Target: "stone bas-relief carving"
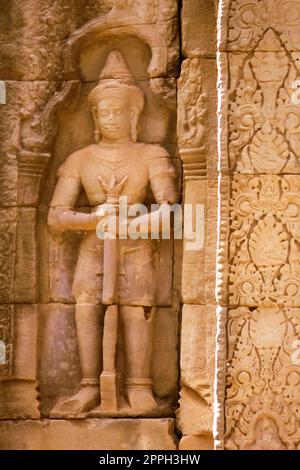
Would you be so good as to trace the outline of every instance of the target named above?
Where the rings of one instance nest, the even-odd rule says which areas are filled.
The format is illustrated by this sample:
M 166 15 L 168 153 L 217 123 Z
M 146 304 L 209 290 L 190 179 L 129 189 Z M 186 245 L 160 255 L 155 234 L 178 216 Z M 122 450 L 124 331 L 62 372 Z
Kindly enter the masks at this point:
M 127 0 L 87 1 L 11 0 L 11 12 L 20 11 L 7 38 L 0 41 L 5 54 L 2 78 L 25 81 L 7 84 L 9 107 L 3 108 L 1 176 L 1 230 L 0 341 L 6 342 L 6 363 L 0 365 L 0 428 L 5 430 L 4 447 L 15 430 L 29 435 L 16 438 L 21 445 L 60 448 L 64 433 L 70 446 L 82 439 L 85 446 L 110 448 L 110 440 L 129 449 L 155 446 L 187 448 L 224 447 L 231 449 L 299 449 L 299 259 L 299 91 L 299 0 L 203 0 L 182 2 L 182 66 L 178 69 L 178 2 L 174 0 Z M 150 188 L 157 203 L 175 201 L 174 175 L 166 149 L 183 163 L 183 198 L 186 203 L 203 205 L 206 228 L 203 247 L 189 254 L 184 241 L 175 254 L 173 292 L 171 288 L 173 243 L 128 240 L 102 241 L 95 236 L 95 226 L 107 223 L 103 205 L 110 201 L 118 210 L 120 196 L 127 196 L 131 203 L 151 200 Z M 13 418 L 39 418 L 37 393 L 41 391 L 36 376 L 36 356 L 41 362 L 44 353 L 62 375 L 53 381 L 52 398 L 57 399 L 72 371 L 72 393 L 55 403 L 50 420 L 46 403 L 48 390 L 40 396 L 40 409 L 48 424 L 38 419 L 22 423 L 16 430 Z M 87 108 L 81 105 L 97 80 L 110 50 L 121 51 L 138 87 L 118 54 L 113 53 L 102 73 L 99 85 L 91 95 L 96 144 L 86 147 L 92 136 L 92 123 L 84 121 L 84 139 L 74 139 L 74 127 L 87 116 Z M 182 287 L 179 297 L 183 304 L 180 341 L 180 399 L 175 424 L 183 439 L 178 443 L 174 434 L 175 413 L 170 404 L 176 398 L 177 320 L 172 324 L 173 313 L 181 310 L 176 293 L 178 278 Z M 57 166 L 70 154 L 59 170 L 59 179 L 49 215 L 50 231 L 56 242 L 47 250 L 39 217 L 41 211 L 45 221 Z M 217 81 L 214 76 L 216 37 L 211 9 L 219 5 L 220 50 L 219 111 L 215 112 Z M 120 114 L 120 128 L 126 131 L 126 139 L 107 138 L 105 104 Z M 83 383 L 74 391 L 79 378 L 72 303 L 69 288 L 71 278 L 76 306 L 76 322 Z M 220 242 L 217 280 L 218 302 L 214 294 L 215 236 Z M 136 131 L 143 99 L 139 87 L 148 95 L 140 133 Z M 55 112 L 59 118 L 76 122 L 61 128 L 55 143 Z M 51 331 L 42 348 L 34 349 L 37 329 L 42 337 Z M 174 136 L 176 81 L 178 77 L 178 129 Z M 42 289 L 38 284 L 37 265 L 42 257 L 44 274 Z M 88 194 L 88 204 L 75 203 L 80 187 Z M 18 37 L 18 55 L 11 54 L 10 37 Z M 217 151 L 211 141 L 218 140 L 221 163 L 217 169 Z M 45 192 L 39 197 L 39 185 L 46 173 Z M 47 356 L 49 343 L 54 350 L 59 341 L 59 353 Z M 64 67 L 61 52 L 69 36 Z M 66 244 L 73 253 L 61 255 Z M 40 375 L 47 376 L 47 359 Z M 40 5 L 38 22 L 32 14 Z M 214 120 L 218 114 L 220 127 L 217 132 Z M 49 291 L 41 292 L 49 279 Z M 35 440 L 27 440 L 36 428 Z M 13 123 L 19 120 L 19 126 L 12 132 Z M 215 323 L 217 315 L 220 320 L 216 334 Z M 41 308 L 45 324 L 39 321 Z M 59 256 L 69 260 L 56 263 Z M 73 279 L 74 259 L 78 261 Z M 24 27 L 17 19 L 24 16 Z M 217 209 L 216 192 L 221 200 Z M 62 361 L 65 350 L 69 360 Z M 78 260 L 76 251 L 81 242 Z
M 299 176 L 295 175 L 278 176 L 274 175 L 249 176 L 235 175 L 232 184 L 232 200 L 230 248 L 230 305 L 241 305 L 254 306 L 262 304 L 279 303 L 280 305 L 299 306 L 299 216 L 300 212 L 299 197 Z
M 266 0 L 234 0 L 225 3 L 230 3 L 229 21 L 229 25 L 227 38 L 228 42 L 228 49 L 233 51 L 254 50 L 258 38 L 270 27 L 275 29 L 280 35 L 283 42 L 287 44 L 288 48 L 293 51 L 299 51 L 300 46 L 299 37 L 298 26 L 300 18 L 300 4 L 299 0 L 274 0 L 270 1 Z
M 144 30 L 157 24 L 161 33 L 159 39 L 158 46 L 164 43 L 163 47 L 170 47 L 170 61 L 177 62 L 178 49 L 177 40 L 178 35 L 177 20 L 178 1 L 174 0 L 135 0 L 131 1 L 97 0 L 63 0 L 50 2 L 46 0 L 13 0 L 9 2 L 4 0 L 3 4 L 0 39 L 1 49 L 1 59 L 0 70 L 3 78 L 14 80 L 56 80 L 69 79 L 67 70 L 63 67 L 64 58 L 63 49 L 76 29 L 81 28 L 96 20 L 105 24 L 104 28 L 108 30 L 110 26 L 119 28 L 118 36 L 122 36 L 121 28 L 132 29 L 132 26 L 138 24 L 143 25 Z M 156 29 L 152 28 L 152 35 L 156 35 Z M 13 9 L 14 14 L 10 15 Z
M 240 173 L 299 173 L 300 169 L 299 161 L 300 151 L 299 144 L 300 132 L 299 107 L 293 99 L 295 92 L 295 83 L 299 73 L 294 62 L 290 62 L 288 52 L 279 38 L 273 30 L 268 29 L 258 44 L 251 58 L 247 58 L 243 55 L 229 55 L 231 87 L 234 97 L 230 104 L 229 128 L 230 134 L 229 156 L 231 168 Z M 238 82 L 240 68 L 242 77 Z
M 98 85 L 88 96 L 95 125 L 95 135 L 96 143 L 74 153 L 63 163 L 58 173 L 59 178 L 51 204 L 48 221 L 52 229 L 82 231 L 86 232 L 80 248 L 73 284 L 73 292 L 76 302 L 76 322 L 82 377 L 79 391 L 71 397 L 59 401 L 50 414 L 55 417 L 68 416 L 78 416 L 93 409 L 93 416 L 98 413 L 136 416 L 157 414 L 166 412 L 165 407 L 158 404 L 153 394 L 151 375 L 151 362 L 155 317 L 158 302 L 157 295 L 157 264 L 154 242 L 150 240 L 133 240 L 129 239 L 101 240 L 96 236 L 96 228 L 99 223 L 104 231 L 108 228 L 109 215 L 106 204 L 112 204 L 118 211 L 120 207 L 120 197 L 126 196 L 129 205 L 145 202 L 149 186 L 158 205 L 175 203 L 177 196 L 174 182 L 175 174 L 168 154 L 161 146 L 138 143 L 137 129 L 139 116 L 143 109 L 144 99 L 142 92 L 136 84 L 121 54 L 115 49 L 108 57 Z M 77 212 L 74 207 L 83 186 L 91 208 L 90 213 Z M 121 334 L 125 355 L 121 378 L 117 366 L 117 344 Z
M 184 190 L 184 199 L 186 203 L 195 204 L 200 204 L 205 202 L 205 179 L 207 172 L 207 146 L 205 141 L 206 133 L 205 127 L 207 115 L 207 95 L 203 92 L 202 79 L 202 70 L 199 58 L 186 59 L 182 64 L 181 74 L 178 83 L 178 115 L 177 130 L 180 156 L 183 164 Z M 196 257 L 194 251 L 184 250 L 183 256 L 182 277 L 182 291 L 183 301 L 187 303 L 198 303 L 203 295 L 204 285 L 202 281 L 203 272 L 199 268 L 203 261 L 203 250 L 199 249 Z M 192 223 L 196 224 L 196 220 Z
M 211 136 L 214 136 L 214 130 L 209 129 L 209 122 L 214 126 L 213 120 L 216 112 L 214 100 L 215 78 L 214 62 L 194 56 L 183 61 L 178 86 L 178 114 L 177 131 L 180 155 L 183 165 L 183 201 L 192 206 L 194 213 L 191 217 L 195 227 L 203 229 L 203 243 L 194 250 L 189 251 L 186 237 L 183 244 L 182 273 L 182 284 L 181 293 L 183 304 L 181 325 L 180 384 L 180 393 L 179 408 L 176 413 L 178 428 L 183 435 L 179 449 L 212 449 L 214 445 L 213 428 L 214 361 L 215 329 L 215 307 L 209 304 L 210 299 L 214 299 L 214 269 L 215 263 L 214 254 L 214 211 L 216 207 L 213 202 L 215 195 L 216 182 L 213 177 L 211 169 L 213 165 L 211 156 L 216 154 L 216 149 L 211 141 Z M 185 2 L 184 8 L 190 9 L 191 14 L 199 8 L 203 20 L 203 10 L 209 9 L 207 2 Z M 203 208 L 203 219 L 200 223 L 195 216 L 196 208 Z M 196 23 L 199 27 L 199 17 L 195 16 Z M 184 35 L 188 39 L 188 27 Z
M 193 19 L 193 26 L 185 33 L 185 65 L 179 71 L 179 2 L 175 0 L 53 0 L 4 0 L 1 12 L 1 79 L 6 80 L 7 102 L 1 109 L 1 211 L 1 287 L 0 341 L 6 342 L 6 363 L 0 366 L 0 448 L 115 448 L 136 449 L 213 448 L 214 364 L 215 307 L 214 302 L 214 248 L 217 237 L 217 181 L 210 177 L 216 161 L 216 79 L 214 17 L 215 0 L 199 2 L 200 8 L 191 6 L 196 2 L 186 2 L 180 14 L 186 26 Z M 128 196 L 131 202 L 171 202 L 175 201 L 174 174 L 166 148 L 177 168 L 184 162 L 184 196 L 187 203 L 206 206 L 208 245 L 189 255 L 184 247 L 186 269 L 182 269 L 182 240 L 176 241 L 173 253 L 173 241 L 118 240 L 112 244 L 94 237 L 96 223 L 107 221 L 96 209 L 109 201 L 118 206 L 119 194 Z M 101 96 L 100 107 L 106 102 L 121 115 L 128 142 L 108 142 L 99 122 L 98 92 Z M 105 67 L 99 85 L 108 89 L 94 91 L 95 144 L 91 146 L 94 129 L 86 98 L 98 80 L 109 53 L 114 49 L 120 50 L 136 84 L 123 63 L 122 71 Z M 186 347 L 181 349 L 179 332 L 181 301 L 185 303 L 183 327 Z M 135 121 L 144 101 L 139 88 L 144 89 L 146 104 L 137 137 Z M 180 75 L 178 102 L 181 123 L 176 137 L 176 82 Z M 61 164 L 58 183 L 49 214 L 49 205 L 54 192 L 56 171 Z M 132 100 L 127 86 L 134 96 L 134 111 L 126 104 Z M 183 371 L 179 404 L 179 368 Z M 175 434 L 177 429 L 184 435 L 180 445 Z M 88 195 L 81 194 L 76 202 L 79 185 Z M 179 365 L 179 349 L 184 351 Z M 174 417 L 177 405 L 182 411 Z
M 183 62 L 178 85 L 179 85 L 178 124 L 178 134 L 179 144 L 181 149 L 197 149 L 199 153 L 204 150 L 203 145 L 204 145 L 205 129 L 205 117 L 207 113 L 206 100 L 207 102 L 207 95 L 202 92 L 202 82 L 200 62 L 198 58 L 194 58 Z
M 299 399 L 300 367 L 293 355 L 295 351 L 295 341 L 299 340 L 299 309 L 273 307 L 261 307 L 251 310 L 245 307 L 240 307 L 229 312 L 228 330 L 229 340 L 229 363 L 227 383 L 226 412 L 226 448 L 231 449 L 275 449 L 279 450 L 288 449 L 299 449 L 300 442 L 299 423 Z
M 0 306 L 0 354 L 1 358 L 0 365 L 0 378 L 3 379 L 9 378 L 12 375 L 13 365 L 13 307 L 12 306 Z
M 298 198 L 300 177 L 299 158 L 299 107 L 295 93 L 299 76 L 299 35 L 296 31 L 300 2 L 252 0 L 254 1 L 234 0 L 222 4 L 223 11 L 227 10 L 228 29 L 222 29 L 221 50 L 227 42 L 227 53 L 221 56 L 228 68 L 229 77 L 223 75 L 224 83 L 228 78 L 226 94 L 228 100 L 222 111 L 228 120 L 228 143 L 222 149 L 222 167 L 229 170 L 230 178 L 222 176 L 224 184 L 228 178 L 231 193 L 227 195 L 228 211 L 224 211 L 223 220 L 229 250 L 228 259 L 223 257 L 222 273 L 228 273 L 229 287 L 222 297 L 228 305 L 227 332 L 228 345 L 225 408 L 225 427 L 221 431 L 226 449 L 299 449 L 299 371 L 298 348 L 299 336 L 298 227 L 299 221 Z M 222 326 L 225 335 L 225 321 Z M 222 352 L 225 359 L 225 346 Z

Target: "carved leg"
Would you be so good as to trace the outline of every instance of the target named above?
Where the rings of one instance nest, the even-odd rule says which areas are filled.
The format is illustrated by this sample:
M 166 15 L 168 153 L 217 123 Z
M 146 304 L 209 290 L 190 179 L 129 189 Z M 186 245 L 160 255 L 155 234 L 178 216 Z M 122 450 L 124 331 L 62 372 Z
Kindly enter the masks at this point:
M 57 411 L 74 415 L 90 410 L 100 403 L 100 394 L 99 379 L 102 367 L 102 341 L 103 319 L 103 307 L 99 305 L 87 304 L 78 304 L 76 307 L 76 323 L 79 351 L 82 374 L 82 378 L 79 391 L 71 397 L 58 404 L 53 411 L 54 413 Z
M 101 410 L 117 410 L 119 402 L 119 376 L 116 365 L 117 357 L 118 320 L 118 305 L 112 305 L 107 308 L 105 315 L 103 338 L 103 370 L 100 377 L 101 405 Z
M 141 411 L 147 411 L 157 408 L 157 404 L 153 396 L 151 374 L 151 363 L 153 342 L 155 309 L 152 307 L 151 314 L 147 317 L 145 316 L 144 307 L 121 306 L 120 310 L 123 329 L 125 351 L 126 365 L 126 377 L 125 386 L 130 406 L 134 409 Z

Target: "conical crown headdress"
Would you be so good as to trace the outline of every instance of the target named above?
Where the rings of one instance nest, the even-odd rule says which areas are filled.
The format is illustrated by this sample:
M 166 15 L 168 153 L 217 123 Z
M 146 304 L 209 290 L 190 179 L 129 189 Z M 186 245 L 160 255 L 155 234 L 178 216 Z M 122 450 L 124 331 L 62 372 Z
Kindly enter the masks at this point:
M 144 104 L 144 96 L 142 90 L 137 86 L 133 77 L 121 53 L 117 50 L 113 50 L 109 54 L 104 67 L 99 78 L 99 84 L 93 89 L 88 98 L 89 102 L 91 106 L 96 106 L 102 98 L 106 97 L 111 94 L 117 97 L 126 95 L 129 101 L 132 102 L 139 112 L 142 111 Z
M 99 77 L 100 81 L 107 79 L 123 79 L 128 80 L 134 84 L 134 81 L 131 73 L 121 53 L 117 50 L 112 50 L 109 54 L 103 69 Z

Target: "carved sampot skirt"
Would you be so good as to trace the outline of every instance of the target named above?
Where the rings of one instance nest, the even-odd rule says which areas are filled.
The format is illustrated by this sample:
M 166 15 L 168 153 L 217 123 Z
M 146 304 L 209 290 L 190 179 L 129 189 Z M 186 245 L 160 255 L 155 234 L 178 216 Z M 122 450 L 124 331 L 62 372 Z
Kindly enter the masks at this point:
M 118 250 L 118 270 L 116 286 L 116 303 L 120 305 L 147 306 L 155 306 L 156 288 L 156 255 L 155 242 L 151 240 L 117 240 Z M 102 304 L 103 274 L 104 241 L 98 239 L 94 231 L 87 233 L 81 245 L 75 272 L 72 291 L 77 303 L 92 303 Z

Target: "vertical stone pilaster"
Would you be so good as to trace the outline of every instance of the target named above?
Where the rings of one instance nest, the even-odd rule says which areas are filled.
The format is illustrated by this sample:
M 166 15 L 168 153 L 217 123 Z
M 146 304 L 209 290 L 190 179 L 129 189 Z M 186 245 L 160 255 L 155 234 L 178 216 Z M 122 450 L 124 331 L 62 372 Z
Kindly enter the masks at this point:
M 299 282 L 298 239 L 300 207 L 298 192 L 300 181 L 300 120 L 297 87 L 300 48 L 299 37 L 293 18 L 300 14 L 300 2 L 293 2 L 293 11 L 289 3 L 279 0 L 270 3 L 266 1 L 254 1 L 251 5 L 234 0 L 221 2 L 219 41 L 220 132 L 219 137 L 220 161 L 220 177 L 223 182 L 229 181 L 230 189 L 227 194 L 220 193 L 220 207 L 230 207 L 221 214 L 221 226 L 219 250 L 219 303 L 227 313 L 227 325 L 219 318 L 228 342 L 226 383 L 219 382 L 219 390 L 225 387 L 225 427 L 219 431 L 225 436 L 225 449 L 300 449 L 300 422 L 298 412 L 297 388 L 300 380 L 300 371 L 297 350 L 299 338 Z M 225 362 L 219 355 L 220 364 Z
M 180 405 L 177 415 L 177 426 L 183 435 L 179 445 L 181 449 L 212 449 L 214 445 L 213 430 L 214 410 L 214 358 L 216 326 L 215 280 L 218 191 L 216 135 L 217 131 L 216 110 L 217 95 L 216 91 L 215 34 L 215 13 L 213 3 L 184 1 L 181 16 L 183 40 L 183 55 L 187 58 L 183 61 L 178 86 L 178 137 L 180 154 L 183 165 L 183 203 L 192 206 L 192 217 L 188 219 L 193 229 L 198 235 L 200 243 L 192 245 L 185 235 L 183 250 L 182 285 L 182 296 L 183 304 L 181 338 L 181 380 Z

